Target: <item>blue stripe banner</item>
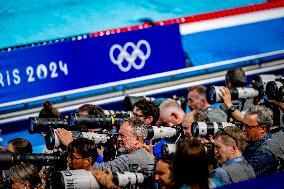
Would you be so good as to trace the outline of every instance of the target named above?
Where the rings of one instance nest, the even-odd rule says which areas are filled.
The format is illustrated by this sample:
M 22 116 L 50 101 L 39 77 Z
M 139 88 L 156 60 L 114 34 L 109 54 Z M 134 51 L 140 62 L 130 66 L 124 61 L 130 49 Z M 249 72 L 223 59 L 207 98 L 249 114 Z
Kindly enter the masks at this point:
M 45 98 L 49 95 L 71 90 L 139 77 L 179 69 L 185 68 L 184 58 L 178 24 L 162 26 L 154 26 L 150 28 L 100 37 L 96 37 L 72 41 L 73 40 L 39 46 L 35 47 L 31 47 L 0 53 L 0 107 L 10 102 L 37 97 L 41 97 Z

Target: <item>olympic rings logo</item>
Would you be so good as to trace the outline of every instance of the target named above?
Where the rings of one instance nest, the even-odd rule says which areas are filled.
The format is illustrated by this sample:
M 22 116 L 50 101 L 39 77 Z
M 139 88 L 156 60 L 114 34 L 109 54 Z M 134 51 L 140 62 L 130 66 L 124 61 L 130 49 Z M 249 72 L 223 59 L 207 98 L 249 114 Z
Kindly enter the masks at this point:
M 139 40 L 135 46 L 135 44 L 131 42 L 127 42 L 122 48 L 122 46 L 118 44 L 114 44 L 110 49 L 109 54 L 111 61 L 116 65 L 118 65 L 119 69 L 124 72 L 128 72 L 131 68 L 132 66 L 136 69 L 138 70 L 143 68 L 147 59 L 150 57 L 151 52 L 151 48 L 149 43 L 145 40 Z M 115 59 L 114 55 L 114 51 L 118 49 L 118 55 Z M 144 45 L 146 49 L 146 50 L 145 54 L 140 48 Z M 132 51 L 131 53 L 130 53 L 126 50 L 131 47 Z M 141 59 L 140 63 L 136 63 L 137 58 Z M 124 59 L 127 63 L 125 66 L 123 65 Z

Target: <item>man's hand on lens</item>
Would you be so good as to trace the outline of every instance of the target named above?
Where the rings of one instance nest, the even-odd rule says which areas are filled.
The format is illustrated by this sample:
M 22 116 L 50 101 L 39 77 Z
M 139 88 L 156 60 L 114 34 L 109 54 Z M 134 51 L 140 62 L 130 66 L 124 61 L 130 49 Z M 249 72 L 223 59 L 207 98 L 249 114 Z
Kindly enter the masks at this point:
M 96 178 L 97 182 L 107 188 L 118 188 L 113 182 L 113 178 L 112 173 L 110 169 L 108 169 L 107 173 L 101 170 L 93 170 L 91 171 L 94 177 Z
M 68 146 L 73 140 L 71 131 L 67 131 L 66 129 L 61 128 L 57 128 L 55 131 L 58 137 L 58 138 L 63 145 Z
M 220 92 L 219 94 L 220 96 L 223 100 L 225 105 L 229 108 L 232 106 L 233 106 L 233 104 L 231 98 L 231 93 L 229 89 L 225 87 L 221 87 L 223 88 L 220 88 Z

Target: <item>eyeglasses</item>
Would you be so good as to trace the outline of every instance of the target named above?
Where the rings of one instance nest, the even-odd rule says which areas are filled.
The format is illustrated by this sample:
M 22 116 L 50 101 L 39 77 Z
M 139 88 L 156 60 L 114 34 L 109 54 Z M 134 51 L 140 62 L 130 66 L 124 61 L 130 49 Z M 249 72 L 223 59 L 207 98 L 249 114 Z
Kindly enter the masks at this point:
M 134 117 L 143 118 L 144 116 L 145 115 L 140 115 L 136 113 L 133 112 Z
M 86 159 L 84 157 L 80 158 L 76 157 L 74 154 L 70 153 L 68 156 L 68 158 L 72 159 L 70 160 L 79 159 Z
M 247 124 L 243 124 L 242 126 L 249 129 L 260 126 L 263 126 L 261 125 L 252 126 Z

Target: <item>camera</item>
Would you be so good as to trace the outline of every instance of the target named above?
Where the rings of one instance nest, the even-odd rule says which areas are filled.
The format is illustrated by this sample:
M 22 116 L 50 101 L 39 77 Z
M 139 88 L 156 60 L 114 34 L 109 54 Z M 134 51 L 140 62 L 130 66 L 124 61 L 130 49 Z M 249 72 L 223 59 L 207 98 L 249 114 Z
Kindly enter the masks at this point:
M 59 171 L 54 174 L 51 179 L 52 181 L 51 183 L 52 187 L 50 188 L 70 189 L 96 189 L 100 188 L 98 183 L 92 173 L 83 169 L 78 169 L 76 170 L 71 170 Z
M 266 87 L 267 83 L 271 81 L 275 81 L 276 79 L 281 77 L 282 76 L 278 76 L 271 74 L 263 74 L 259 75 L 254 78 L 253 87 L 254 88 L 259 91 L 259 98 L 262 99 L 266 94 L 266 90 L 267 92 Z
M 142 170 L 140 171 L 136 171 L 132 172 L 126 171 L 128 172 L 113 172 L 113 182 L 120 187 L 125 188 L 153 188 L 152 184 L 154 180 L 154 171 L 152 170 Z
M 177 147 L 177 145 L 175 144 L 163 144 L 162 149 L 162 157 L 166 159 L 172 159 L 176 153 Z M 206 144 L 205 143 L 205 147 L 209 162 L 212 163 L 214 162 L 214 144 L 210 142 Z M 182 142 L 182 140 L 179 141 Z
M 47 131 L 49 127 L 56 128 L 67 128 L 69 125 L 67 120 L 66 119 L 58 118 L 42 118 L 30 117 L 29 120 L 29 125 L 28 132 L 31 134 L 37 133 L 46 132 L 46 129 Z
M 244 99 L 248 98 L 252 98 L 258 96 L 259 94 L 258 90 L 251 88 L 238 87 L 236 88 L 231 89 L 231 99 L 234 100 Z M 206 96 L 208 103 L 213 104 L 217 102 L 222 102 L 222 98 L 220 97 L 219 93 L 221 93 L 220 89 L 223 87 L 217 86 L 211 86 L 206 89 Z
M 169 155 L 175 154 L 176 150 L 176 144 L 163 144 L 162 149 L 162 157 L 166 157 L 164 158 L 171 156 Z
M 181 135 L 183 134 L 182 130 L 183 131 L 181 126 L 168 127 L 158 126 L 147 126 L 148 132 L 147 138 L 145 139 L 152 139 L 152 138 L 156 139 L 167 138 L 171 138 L 180 135 Z
M 75 114 L 71 114 L 68 121 L 70 126 L 72 126 L 80 124 L 84 125 L 88 128 L 103 128 L 108 129 L 112 127 L 113 126 L 120 126 L 120 125 L 123 120 L 123 119 L 127 118 L 131 116 L 131 114 L 120 114 L 116 116 L 112 115 L 99 116 L 95 115 L 85 115 Z
M 191 128 L 192 135 L 196 137 L 204 137 L 208 138 L 209 135 L 213 135 L 220 129 L 222 129 L 228 126 L 235 126 L 235 124 L 226 122 L 193 122 Z
M 86 138 L 95 141 L 96 144 L 101 144 L 106 143 L 110 140 L 110 136 L 107 134 L 101 134 L 93 132 L 87 132 L 71 131 L 73 140 L 74 139 L 79 138 Z M 56 134 L 54 129 L 51 128 L 46 132 L 45 139 L 47 149 L 52 150 L 55 148 L 59 148 L 61 145 L 61 143 Z
M 280 102 L 284 102 L 284 78 L 279 78 L 275 79 L 275 81 L 269 81 L 266 86 L 266 93 L 268 98 L 272 100 L 275 100 Z
M 94 128 L 98 128 L 113 129 L 113 126 L 120 126 L 121 121 L 125 118 L 132 117 L 132 112 L 118 111 L 108 110 L 104 110 L 104 115 L 81 115 L 77 113 L 69 115 L 67 120 L 62 118 L 42 118 L 30 117 L 29 120 L 29 126 L 28 130 L 30 134 L 39 133 L 45 133 L 50 127 L 55 129 L 56 128 L 63 128 L 71 130 L 76 130 L 76 126 L 79 125 L 83 125 L 88 128 L 90 129 Z
M 37 166 L 55 166 L 63 169 L 67 167 L 67 155 L 60 152 L 51 154 L 45 154 L 25 153 L 6 153 L 1 152 L 0 155 L 0 165 L 1 169 L 8 169 L 12 166 L 21 162 L 27 162 Z
M 77 170 L 71 170 L 59 171 L 55 173 L 52 177 L 52 188 L 57 188 L 68 189 L 72 188 L 81 189 L 94 189 L 99 188 L 99 185 L 96 179 L 92 174 L 92 173 L 83 169 L 79 169 Z M 146 184 L 148 183 L 144 183 L 150 179 L 153 179 L 154 175 L 153 171 L 144 171 L 140 172 L 113 172 L 113 182 L 117 185 L 124 188 L 140 188 L 137 186 Z
M 118 185 L 118 186 L 125 187 L 133 185 L 143 184 L 145 180 L 144 175 L 142 173 L 134 172 L 126 172 L 118 173 L 120 172 L 117 172 L 113 173 L 113 179 L 114 183 Z

